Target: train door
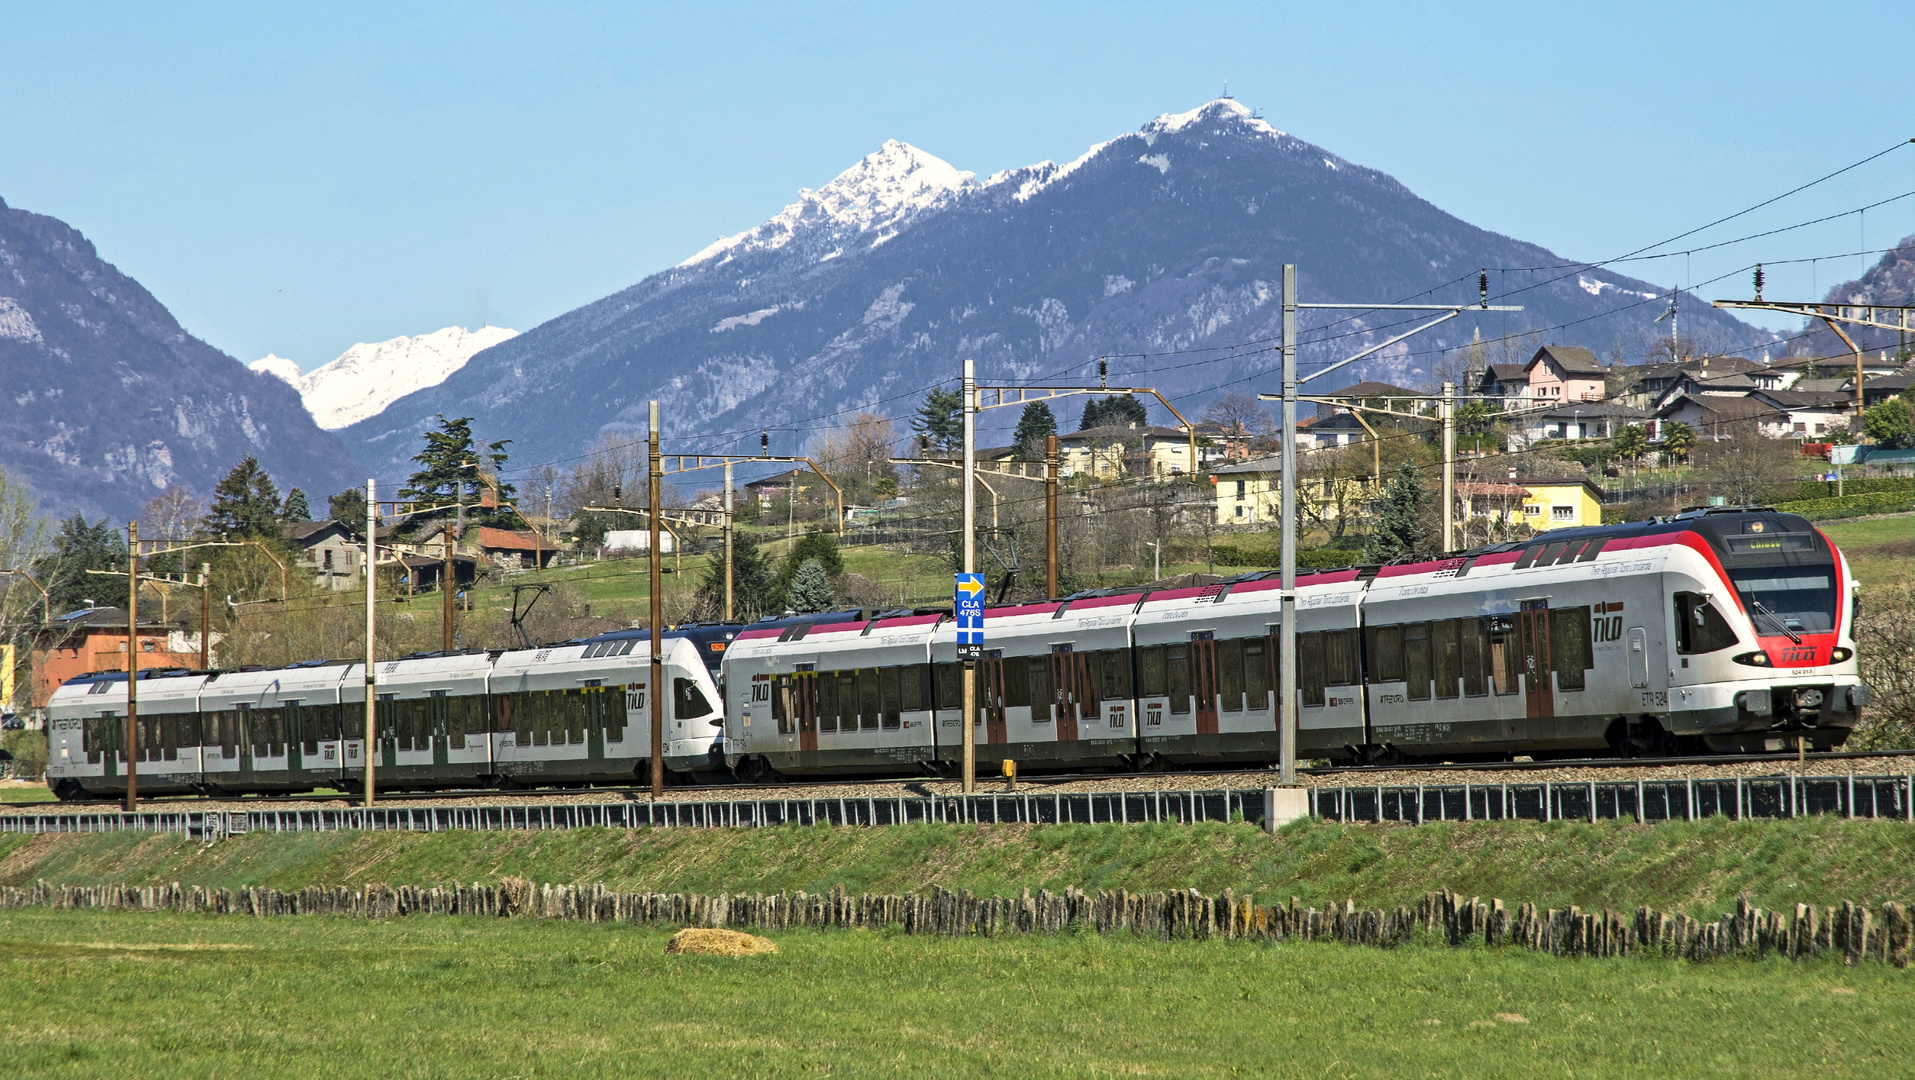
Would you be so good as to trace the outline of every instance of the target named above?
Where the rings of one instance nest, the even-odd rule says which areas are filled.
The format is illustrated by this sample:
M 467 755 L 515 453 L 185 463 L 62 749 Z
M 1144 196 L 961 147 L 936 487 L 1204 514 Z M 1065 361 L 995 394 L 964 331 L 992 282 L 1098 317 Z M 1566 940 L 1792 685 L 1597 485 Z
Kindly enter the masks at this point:
M 449 700 L 445 691 L 432 691 L 427 703 L 426 724 L 429 734 L 432 757 L 432 765 L 436 768 L 449 767 L 450 734 L 449 729 Z
M 1192 689 L 1196 699 L 1195 708 L 1196 732 L 1201 735 L 1219 733 L 1218 685 L 1214 631 L 1196 631 L 1191 634 L 1190 657 Z
M 587 759 L 593 761 L 602 761 L 605 756 L 607 697 L 601 685 L 587 688 L 584 701 L 586 726 Z
M 1522 610 L 1518 613 L 1526 700 L 1526 715 L 1532 719 L 1553 717 L 1553 689 L 1551 677 L 1549 613 L 1546 600 L 1522 601 Z
M 299 700 L 283 702 L 282 712 L 287 731 L 287 767 L 289 774 L 296 778 L 305 767 L 304 754 L 304 739 L 305 719 Z
M 1009 742 L 1005 710 L 1005 667 L 1001 651 L 991 651 L 977 668 L 979 702 L 983 716 L 987 744 L 1003 744 Z M 1047 707 L 1044 703 L 1032 702 L 1033 710 Z M 1024 670 L 1020 661 L 1019 670 Z
M 1049 655 L 1051 695 L 1055 707 L 1056 737 L 1059 742 L 1075 741 L 1079 738 L 1078 705 L 1082 699 L 1073 644 L 1053 644 Z
M 787 706 L 788 713 L 794 717 L 799 735 L 800 751 L 818 751 L 819 741 L 816 719 L 817 710 L 816 691 L 817 675 L 812 665 L 804 665 L 789 678 L 786 691 L 789 695 Z
M 1627 631 L 1627 651 L 1631 685 L 1635 688 L 1645 688 L 1649 685 L 1648 681 L 1646 631 L 1644 627 L 1630 627 Z

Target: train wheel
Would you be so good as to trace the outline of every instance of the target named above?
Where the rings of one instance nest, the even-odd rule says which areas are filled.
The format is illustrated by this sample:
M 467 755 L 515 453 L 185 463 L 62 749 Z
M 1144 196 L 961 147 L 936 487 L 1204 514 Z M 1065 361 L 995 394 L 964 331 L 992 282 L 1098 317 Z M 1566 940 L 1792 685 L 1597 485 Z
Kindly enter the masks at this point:
M 1606 738 L 1618 757 L 1629 758 L 1670 757 L 1677 756 L 1680 749 L 1677 739 L 1668 733 L 1655 719 L 1646 717 L 1634 722 L 1626 718 L 1619 718 L 1611 724 Z
M 65 779 L 56 784 L 52 789 L 57 799 L 64 802 L 82 801 L 89 797 L 87 793 L 77 780 Z

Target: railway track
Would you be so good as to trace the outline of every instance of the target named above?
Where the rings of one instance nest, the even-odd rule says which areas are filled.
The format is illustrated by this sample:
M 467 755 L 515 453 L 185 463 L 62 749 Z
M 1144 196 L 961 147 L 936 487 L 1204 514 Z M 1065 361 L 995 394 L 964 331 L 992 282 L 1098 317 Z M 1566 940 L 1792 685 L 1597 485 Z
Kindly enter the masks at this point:
M 1527 761 L 1300 767 L 1298 772 L 1316 778 L 1333 778 L 1432 773 L 1547 772 L 1576 769 L 1610 769 L 1725 766 L 1770 762 L 1780 765 L 1891 758 L 1915 759 L 1915 750 L 1888 751 L 1833 751 L 1800 755 L 1789 753 L 1642 758 L 1591 758 Z M 698 791 L 720 800 L 730 792 L 749 793 L 745 799 L 782 791 L 801 798 L 803 792 L 824 789 L 855 789 L 897 787 L 919 795 L 937 794 L 924 785 L 951 783 L 943 777 L 838 779 L 675 786 L 667 790 L 678 800 Z M 627 801 L 646 801 L 651 790 L 646 785 L 563 788 L 473 788 L 381 793 L 381 803 L 487 799 L 514 801 L 562 796 L 595 795 L 619 797 Z M 1116 773 L 1062 773 L 1019 775 L 1018 786 L 1049 789 L 1060 785 L 1105 780 L 1166 780 L 1184 776 L 1257 778 L 1245 787 L 1274 784 L 1275 768 L 1162 770 Z M 327 794 L 253 795 L 240 798 L 213 796 L 167 796 L 142 801 L 154 807 L 185 807 L 224 801 L 258 805 L 293 805 L 357 800 L 357 792 Z M 50 804 L 43 802 L 0 802 L 0 809 L 44 809 Z M 77 807 L 106 805 L 115 801 L 103 799 L 65 804 Z M 980 784 L 996 789 L 997 779 L 980 777 Z

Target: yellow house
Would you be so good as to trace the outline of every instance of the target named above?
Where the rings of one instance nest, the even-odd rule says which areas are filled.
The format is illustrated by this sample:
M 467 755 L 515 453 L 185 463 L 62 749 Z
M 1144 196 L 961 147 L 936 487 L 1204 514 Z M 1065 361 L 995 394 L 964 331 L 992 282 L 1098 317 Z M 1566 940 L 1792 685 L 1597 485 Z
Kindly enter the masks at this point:
M 1130 477 L 1146 477 L 1162 480 L 1194 474 L 1190 453 L 1191 437 L 1186 430 L 1154 426 L 1146 427 L 1106 426 L 1059 435 L 1060 471 L 1064 478 L 1090 476 L 1100 480 L 1118 480 Z
M 1603 491 L 1596 484 L 1586 478 L 1527 478 L 1518 481 L 1527 493 L 1517 519 L 1536 532 L 1601 524 Z
M 1215 522 L 1220 525 L 1253 525 L 1280 522 L 1281 479 L 1280 458 L 1269 457 L 1235 463 L 1211 470 L 1211 479 L 1215 487 Z M 1327 520 L 1347 514 L 1358 514 L 1377 493 L 1369 477 L 1321 479 L 1300 475 L 1296 497 L 1305 514 L 1318 520 Z

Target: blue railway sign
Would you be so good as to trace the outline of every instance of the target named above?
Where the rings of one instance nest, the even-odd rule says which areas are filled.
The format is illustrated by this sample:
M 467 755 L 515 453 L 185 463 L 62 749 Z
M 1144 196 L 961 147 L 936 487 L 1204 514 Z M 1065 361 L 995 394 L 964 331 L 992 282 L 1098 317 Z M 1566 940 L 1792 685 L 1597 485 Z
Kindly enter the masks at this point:
M 982 573 L 954 574 L 954 587 L 956 626 L 958 637 L 957 652 L 958 660 L 981 660 L 984 635 L 984 603 L 985 579 Z

